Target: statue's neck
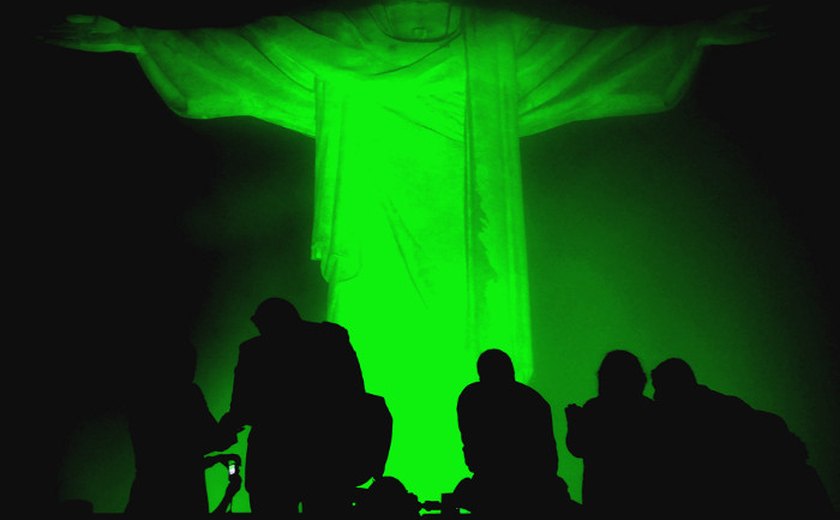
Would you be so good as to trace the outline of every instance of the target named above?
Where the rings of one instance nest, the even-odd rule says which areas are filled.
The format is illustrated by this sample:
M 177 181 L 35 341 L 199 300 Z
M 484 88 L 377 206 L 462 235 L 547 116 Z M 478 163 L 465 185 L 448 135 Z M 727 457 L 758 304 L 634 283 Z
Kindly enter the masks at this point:
M 454 6 L 448 2 L 436 1 L 422 2 L 409 1 L 384 4 L 377 4 L 370 7 L 370 11 L 382 31 L 389 36 L 403 41 L 438 41 L 451 36 L 459 31 L 461 10 L 459 6 Z

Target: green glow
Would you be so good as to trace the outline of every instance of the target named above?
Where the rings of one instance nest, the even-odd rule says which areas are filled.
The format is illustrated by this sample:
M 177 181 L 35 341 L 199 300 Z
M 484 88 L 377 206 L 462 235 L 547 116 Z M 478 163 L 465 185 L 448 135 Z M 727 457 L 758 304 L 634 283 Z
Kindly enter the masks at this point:
M 830 475 L 831 448 L 817 402 L 833 390 L 821 382 L 818 350 L 824 344 L 822 316 L 811 312 L 811 286 L 779 215 L 746 178 L 752 173 L 714 128 L 703 127 L 684 106 L 680 121 L 692 121 L 687 130 L 668 116 L 575 124 L 523 139 L 523 187 L 519 187 L 519 137 L 579 119 L 644 112 L 667 107 L 670 102 L 641 107 L 632 95 L 602 114 L 580 102 L 605 98 L 596 74 L 587 76 L 585 68 L 545 84 L 564 90 L 560 100 L 536 90 L 523 108 L 493 89 L 483 90 L 463 76 L 464 39 L 459 37 L 435 56 L 441 61 L 415 75 L 410 67 L 394 76 L 353 84 L 352 68 L 326 67 L 311 55 L 301 59 L 331 81 L 319 81 L 296 60 L 290 82 L 256 82 L 236 102 L 202 97 L 185 104 L 185 85 L 174 86 L 164 58 L 142 64 L 164 98 L 183 115 L 198 117 L 251 115 L 318 138 L 310 150 L 315 162 L 299 174 L 284 156 L 267 154 L 249 171 L 236 170 L 236 179 L 222 182 L 188 214 L 190 237 L 220 262 L 193 339 L 201 349 L 197 379 L 217 417 L 227 409 L 237 344 L 255 333 L 248 320 L 255 304 L 268 294 L 285 295 L 300 306 L 305 319 L 331 319 L 349 327 L 370 391 L 385 395 L 394 414 L 396 436 L 387 472 L 400 478 L 423 499 L 436 499 L 466 473 L 457 437 L 454 404 L 461 387 L 473 379 L 476 350 L 490 345 L 511 349 L 520 379 L 527 380 L 553 404 L 558 441 L 565 435 L 562 407 L 595 395 L 595 370 L 604 352 L 619 347 L 636 352 L 648 370 L 663 358 L 677 355 L 692 361 L 702 381 L 783 415 L 807 443 L 823 475 Z M 183 123 L 197 133 L 208 132 L 208 151 L 235 141 L 236 124 L 265 139 L 288 136 L 259 123 L 235 120 Z M 123 468 L 104 490 L 87 482 L 64 490 L 65 495 L 94 497 L 98 511 L 119 511 L 130 482 L 130 469 Z M 409 52 L 356 63 L 350 49 L 324 51 L 297 28 L 285 27 L 294 52 L 316 49 L 329 59 L 363 67 L 413 56 Z M 485 307 L 470 288 L 487 282 L 487 264 L 500 273 L 498 292 L 514 296 L 508 301 Z M 316 265 L 298 266 L 309 253 L 302 222 L 310 223 L 315 199 L 314 250 L 330 283 L 324 283 Z M 580 467 L 559 442 L 561 474 L 579 498 Z M 551 57 L 538 45 L 524 84 L 543 85 L 544 62 Z M 213 71 L 190 76 L 214 80 L 221 89 L 239 88 L 231 78 L 249 79 L 248 70 L 230 74 Z M 223 467 L 207 471 L 211 505 L 217 503 L 228 480 Z M 180 38 L 176 33 L 148 31 L 147 45 L 164 47 Z M 87 475 L 84 461 L 73 459 L 65 466 L 68 474 Z M 213 58 L 247 64 L 241 53 L 224 51 Z M 466 52 L 472 66 L 481 69 L 489 54 Z M 244 488 L 233 503 L 236 511 L 248 510 Z M 466 328 L 464 317 L 479 309 L 478 323 Z M 484 38 L 506 45 L 506 33 L 492 33 Z M 290 191 L 287 178 L 299 175 L 306 180 Z M 326 19 L 308 25 L 324 32 L 331 27 Z M 512 63 L 502 61 L 502 78 L 513 74 Z M 670 96 L 680 90 L 669 83 L 660 85 Z M 689 71 L 678 66 L 671 77 L 682 78 Z M 244 455 L 244 434 L 234 450 Z M 488 183 L 495 176 L 515 184 Z M 671 122 L 670 133 L 654 130 Z M 645 70 L 661 79 L 660 68 Z M 467 277 L 469 264 L 479 279 Z
M 83 499 L 93 501 L 95 512 L 122 512 L 127 502 L 134 472 L 132 448 L 126 422 L 122 418 L 108 417 L 99 417 L 85 422 L 67 438 L 68 446 L 62 464 L 65 473 L 61 479 L 59 493 L 64 498 Z
M 699 56 L 694 29 L 618 28 L 599 32 L 558 26 L 512 14 L 430 4 L 428 31 L 406 33 L 405 16 L 417 17 L 417 10 L 377 6 L 342 14 L 327 12 L 292 18 L 268 18 L 238 30 L 163 31 L 143 29 L 136 31 L 148 52 L 139 59 L 152 84 L 175 112 L 193 118 L 250 115 L 316 137 L 315 208 L 312 254 L 329 285 L 326 318 L 346 327 L 357 350 L 369 391 L 385 396 L 394 416 L 394 440 L 387 470 L 422 496 L 435 497 L 466 475 L 452 411 L 460 390 L 473 379 L 476 355 L 487 347 L 501 347 L 511 354 L 520 379 L 528 382 L 533 370 L 525 236 L 518 137 L 577 120 L 664 110 L 679 96 Z M 450 13 L 445 24 L 439 13 Z

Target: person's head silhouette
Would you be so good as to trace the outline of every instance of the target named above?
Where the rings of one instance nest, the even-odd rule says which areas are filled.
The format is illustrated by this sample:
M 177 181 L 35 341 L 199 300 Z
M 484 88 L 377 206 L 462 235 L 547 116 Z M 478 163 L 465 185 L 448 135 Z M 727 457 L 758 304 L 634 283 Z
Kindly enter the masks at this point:
M 504 351 L 497 349 L 488 349 L 481 353 L 477 362 L 477 369 L 480 382 L 492 384 L 504 384 L 514 382 L 515 378 L 514 368 L 510 357 Z
M 614 350 L 606 354 L 598 371 L 598 392 L 600 396 L 613 397 L 632 397 L 641 395 L 647 382 L 647 378 L 637 357 L 633 354 L 624 350 Z
M 260 303 L 251 318 L 251 320 L 263 336 L 275 336 L 287 334 L 301 323 L 301 319 L 297 310 L 292 303 L 284 299 L 276 297 L 270 297 Z
M 669 358 L 658 365 L 651 373 L 652 384 L 654 388 L 654 399 L 659 402 L 679 402 L 690 396 L 690 395 L 697 385 L 696 377 L 692 369 L 687 362 L 679 358 Z

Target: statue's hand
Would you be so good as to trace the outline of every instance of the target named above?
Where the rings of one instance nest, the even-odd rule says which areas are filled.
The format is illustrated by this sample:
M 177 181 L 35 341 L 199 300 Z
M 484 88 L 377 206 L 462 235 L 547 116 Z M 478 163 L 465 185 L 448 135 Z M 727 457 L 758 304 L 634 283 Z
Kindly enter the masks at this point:
M 774 25 L 771 19 L 770 6 L 760 6 L 732 11 L 704 25 L 700 40 L 701 45 L 736 45 L 760 41 L 773 35 Z
M 143 50 L 143 46 L 132 30 L 111 19 L 102 16 L 84 15 L 71 15 L 66 18 L 66 22 L 52 28 L 39 38 L 46 43 L 68 48 L 91 52 L 114 52 L 119 51 L 140 54 Z

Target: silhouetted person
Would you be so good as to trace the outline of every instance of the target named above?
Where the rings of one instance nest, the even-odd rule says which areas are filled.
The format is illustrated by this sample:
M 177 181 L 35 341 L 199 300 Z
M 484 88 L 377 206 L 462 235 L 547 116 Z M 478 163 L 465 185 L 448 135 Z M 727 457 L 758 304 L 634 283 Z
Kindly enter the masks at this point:
M 464 479 L 455 490 L 456 500 L 474 514 L 485 518 L 493 516 L 515 518 L 533 515 L 566 515 L 574 509 L 574 504 L 569 497 L 566 484 L 557 474 L 558 460 L 550 405 L 538 392 L 526 385 L 516 381 L 512 361 L 506 353 L 497 349 L 488 349 L 479 356 L 477 366 L 479 381 L 467 385 L 459 396 L 457 407 L 458 422 L 466 465 L 473 474 L 472 479 Z
M 186 341 L 172 346 L 150 364 L 143 366 L 141 383 L 146 382 L 135 391 L 128 408 L 128 425 L 134 453 L 136 471 L 125 513 L 137 514 L 204 515 L 210 513 L 206 490 L 205 469 L 223 459 L 204 456 L 210 452 L 224 450 L 236 442 L 236 430 L 220 426 L 208 408 L 202 391 L 193 381 L 196 365 L 196 351 L 192 344 Z
M 380 472 L 385 460 L 372 462 L 359 455 L 360 431 L 368 429 L 372 415 L 385 423 L 380 429 L 380 438 L 390 442 L 390 417 L 382 399 L 366 395 L 360 366 L 346 330 L 337 324 L 304 322 L 291 302 L 278 298 L 268 298 L 259 305 L 251 319 L 261 334 L 241 344 L 235 375 L 230 411 L 222 421 L 238 425 L 250 425 L 245 468 L 245 486 L 249 494 L 252 512 L 291 516 L 296 514 L 300 503 L 307 515 L 344 515 L 352 505 L 352 489 L 370 479 L 372 472 Z
M 832 508 L 828 495 L 815 471 L 807 462 L 807 452 L 801 440 L 789 430 L 784 420 L 775 414 L 754 409 L 738 397 L 723 394 L 698 383 L 691 367 L 683 359 L 671 358 L 658 365 L 651 373 L 656 407 L 663 419 L 662 426 L 668 440 L 662 444 L 665 466 L 658 485 L 669 515 L 697 514 L 711 517 L 723 515 L 744 515 L 750 517 L 822 518 L 831 514 Z
M 650 516 L 651 510 L 649 487 L 652 469 L 656 429 L 653 401 L 643 395 L 647 379 L 640 362 L 636 356 L 626 350 L 614 350 L 607 353 L 598 370 L 598 395 L 585 403 L 583 407 L 573 404 L 566 406 L 567 431 L 566 444 L 571 454 L 583 460 L 582 503 L 586 517 L 634 518 L 638 515 Z

